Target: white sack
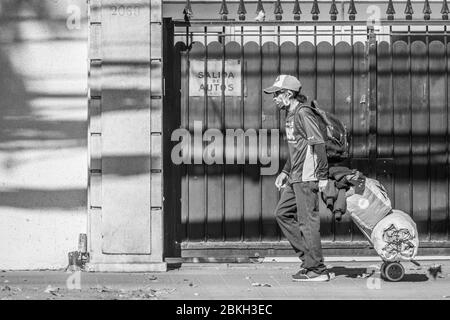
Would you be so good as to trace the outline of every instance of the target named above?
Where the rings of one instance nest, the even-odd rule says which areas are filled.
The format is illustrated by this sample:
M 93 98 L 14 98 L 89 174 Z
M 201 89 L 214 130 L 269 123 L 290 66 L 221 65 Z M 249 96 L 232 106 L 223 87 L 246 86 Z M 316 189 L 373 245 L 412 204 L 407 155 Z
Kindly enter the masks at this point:
M 372 230 L 378 222 L 391 212 L 392 209 L 390 200 L 385 189 L 378 180 L 366 178 L 364 191 L 362 195 L 354 194 L 346 198 L 347 209 L 350 213 L 354 221 L 361 227 L 368 230 Z
M 378 222 L 371 234 L 371 241 L 376 251 L 384 260 L 389 261 L 411 260 L 416 256 L 419 244 L 417 226 L 410 216 L 403 211 L 394 209 L 391 214 L 388 215 Z

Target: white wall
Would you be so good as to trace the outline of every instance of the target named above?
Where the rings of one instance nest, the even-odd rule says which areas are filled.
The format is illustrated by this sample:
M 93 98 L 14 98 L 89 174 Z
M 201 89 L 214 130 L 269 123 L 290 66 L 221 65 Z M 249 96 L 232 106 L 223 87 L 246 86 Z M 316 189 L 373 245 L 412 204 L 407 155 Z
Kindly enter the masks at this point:
M 67 253 L 78 249 L 78 233 L 86 233 L 87 161 L 86 145 L 87 129 L 87 101 L 86 97 L 87 83 L 87 29 L 85 0 L 35 0 L 28 1 L 2 0 L 0 8 L 0 226 L 0 269 L 58 269 L 68 265 Z

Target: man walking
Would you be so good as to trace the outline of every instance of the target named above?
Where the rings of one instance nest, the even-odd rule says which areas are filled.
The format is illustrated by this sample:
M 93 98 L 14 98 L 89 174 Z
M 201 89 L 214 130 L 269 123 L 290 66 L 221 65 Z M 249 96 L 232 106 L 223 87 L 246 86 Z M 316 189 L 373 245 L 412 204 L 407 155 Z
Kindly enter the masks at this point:
M 283 189 L 275 214 L 278 224 L 302 262 L 300 270 L 292 277 L 294 281 L 329 281 L 329 276 L 323 261 L 320 234 L 320 218 L 318 210 L 318 192 L 323 191 L 327 184 L 328 178 L 328 164 L 324 139 L 314 111 L 304 104 L 306 97 L 300 93 L 301 89 L 301 83 L 296 77 L 288 75 L 279 75 L 272 86 L 263 91 L 268 94 L 273 94 L 273 99 L 277 107 L 287 111 L 286 120 L 286 133 L 289 151 L 289 157 L 282 172 L 277 178 L 275 184 L 278 189 Z

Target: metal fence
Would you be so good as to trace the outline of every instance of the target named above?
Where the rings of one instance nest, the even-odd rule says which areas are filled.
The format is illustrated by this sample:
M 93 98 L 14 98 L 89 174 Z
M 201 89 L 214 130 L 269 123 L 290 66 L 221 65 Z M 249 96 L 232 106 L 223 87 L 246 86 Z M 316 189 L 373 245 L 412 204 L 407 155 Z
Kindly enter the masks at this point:
M 345 8 L 342 1 L 338 3 L 334 0 L 324 2 L 316 0 L 312 1 L 301 1 L 297 0 L 289 1 L 282 1 L 278 0 L 272 1 L 248 1 L 240 0 L 238 1 L 222 0 L 220 1 L 208 1 L 208 3 L 217 3 L 217 16 L 209 19 L 217 18 L 225 21 L 229 20 L 242 21 L 253 19 L 253 10 L 248 11 L 247 8 L 255 9 L 256 17 L 257 21 L 264 21 L 268 15 L 267 7 L 273 7 L 273 16 L 276 21 L 287 20 L 291 20 L 298 21 L 310 18 L 314 21 L 320 20 L 320 16 L 326 11 L 329 15 L 329 21 L 336 21 L 345 14 L 349 21 L 356 21 L 359 13 L 357 9 L 359 1 L 350 0 L 345 2 Z M 396 3 L 395 5 L 393 0 L 387 1 L 369 1 L 377 5 L 380 3 L 384 6 L 384 11 L 387 20 L 394 20 L 399 13 L 403 11 L 405 20 L 412 20 L 418 17 L 418 13 L 413 9 L 418 7 L 417 1 L 406 0 L 404 4 Z M 196 14 L 202 11 L 207 3 L 206 1 L 196 1 L 186 0 L 183 12 L 186 22 L 196 17 Z M 435 13 L 432 8 L 438 9 L 435 5 L 437 1 L 431 2 L 427 0 L 422 3 L 421 17 L 425 20 L 431 20 Z M 442 0 L 439 11 L 442 20 L 448 20 L 449 9 L 447 0 Z M 232 12 L 228 9 L 231 4 L 236 8 L 236 12 Z M 293 11 L 286 11 L 284 7 L 288 7 Z M 341 12 L 346 8 L 346 12 Z
M 167 44 L 174 49 L 167 54 L 170 61 L 166 66 L 166 84 L 170 94 L 166 104 L 166 156 L 173 145 L 167 138 L 173 128 L 182 127 L 192 131 L 194 121 L 201 121 L 204 125 L 203 129 L 216 128 L 223 132 L 230 128 L 277 128 L 281 130 L 280 142 L 281 166 L 288 155 L 284 138 L 284 114 L 273 108 L 272 97 L 262 93 L 262 89 L 272 84 L 277 74 L 284 73 L 298 76 L 303 85 L 303 91 L 309 98 L 318 100 L 322 108 L 338 115 L 351 131 L 351 160 L 345 164 L 379 180 L 386 186 L 394 207 L 410 214 L 417 223 L 422 245 L 421 252 L 447 251 L 450 246 L 449 229 L 449 85 L 448 81 L 450 48 L 446 26 L 436 21 L 381 20 L 385 36 L 381 38 L 376 27 L 363 21 L 310 21 L 247 22 L 241 21 L 166 21 L 167 31 L 173 40 L 176 35 L 184 36 L 185 41 Z M 278 229 L 273 212 L 280 195 L 274 186 L 275 176 L 261 176 L 258 165 L 209 165 L 203 164 L 175 166 L 166 163 L 173 184 L 166 191 L 171 204 L 166 210 L 174 241 L 181 244 L 183 256 L 219 256 L 256 251 L 268 254 L 286 254 L 290 249 Z M 206 90 L 200 95 L 191 95 L 189 87 L 192 83 L 192 64 L 203 63 L 205 75 L 211 65 L 208 61 L 222 61 L 220 72 L 227 72 L 227 61 L 239 61 L 242 82 L 239 97 L 225 94 L 213 95 Z M 330 254 L 339 253 L 339 247 L 354 252 L 367 252 L 367 243 L 348 215 L 337 224 L 328 213 L 321 212 L 321 231 L 325 249 L 330 248 Z M 296 34 L 287 34 L 280 31 L 284 25 L 295 29 Z M 311 28 L 310 39 L 298 31 L 303 27 Z M 321 25 L 328 26 L 328 34 L 320 34 L 317 30 Z M 243 31 L 248 27 L 256 28 L 260 33 L 250 34 Z M 226 33 L 230 25 L 242 32 Z M 204 41 L 193 40 L 192 29 L 198 30 L 196 36 Z M 265 28 L 274 28 L 276 34 L 265 34 Z M 212 32 L 210 27 L 219 27 L 223 33 Z M 264 41 L 266 36 L 275 37 L 276 41 Z M 347 26 L 343 35 L 340 26 Z M 391 0 L 388 8 L 393 9 Z M 254 37 L 247 42 L 246 37 Z

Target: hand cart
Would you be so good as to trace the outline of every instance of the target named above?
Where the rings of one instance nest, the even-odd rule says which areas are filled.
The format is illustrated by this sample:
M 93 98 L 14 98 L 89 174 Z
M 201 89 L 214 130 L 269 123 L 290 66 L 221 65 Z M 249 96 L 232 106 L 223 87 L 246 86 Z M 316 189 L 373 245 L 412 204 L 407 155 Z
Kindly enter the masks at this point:
M 399 259 L 391 261 L 386 260 L 381 257 L 383 260 L 381 267 L 380 266 L 381 278 L 384 280 L 394 282 L 401 281 L 405 275 L 405 270 Z M 369 231 L 362 226 L 361 226 L 352 218 L 353 221 L 358 227 L 364 235 L 368 240 L 371 245 L 373 246 L 370 235 Z M 417 261 L 409 260 L 414 264 L 418 265 Z

